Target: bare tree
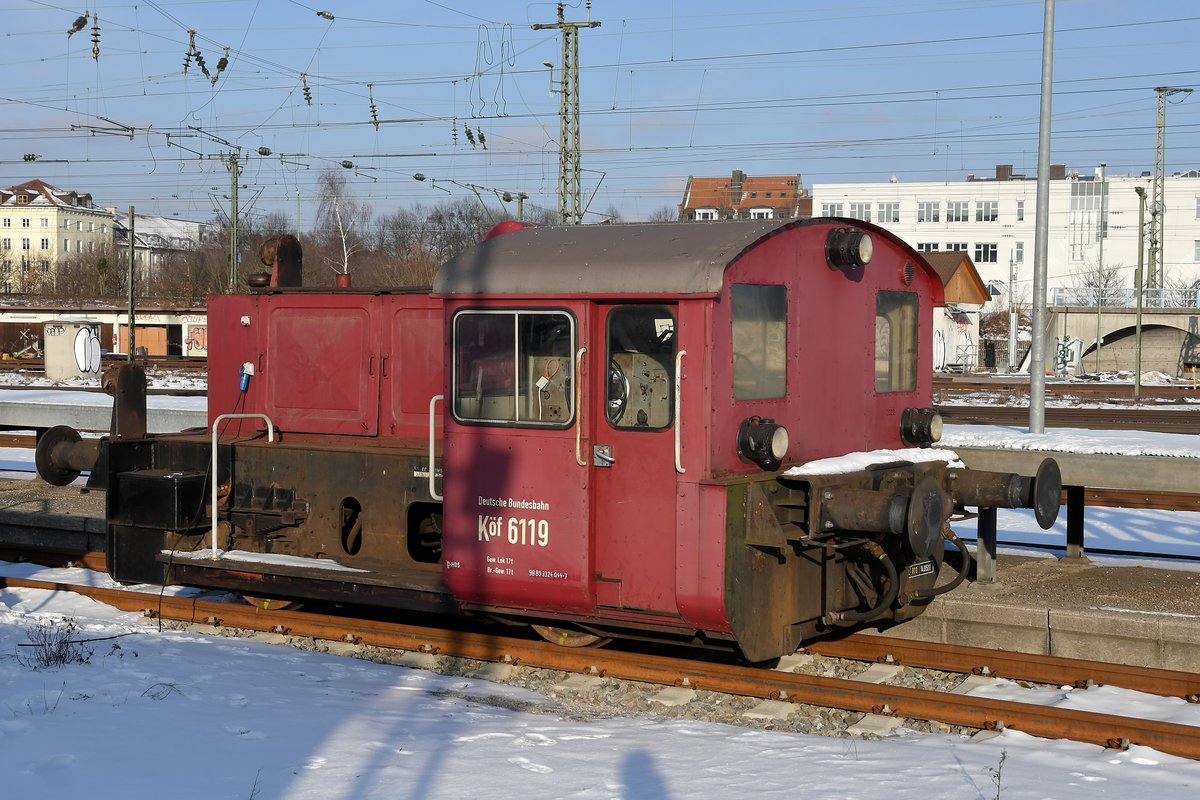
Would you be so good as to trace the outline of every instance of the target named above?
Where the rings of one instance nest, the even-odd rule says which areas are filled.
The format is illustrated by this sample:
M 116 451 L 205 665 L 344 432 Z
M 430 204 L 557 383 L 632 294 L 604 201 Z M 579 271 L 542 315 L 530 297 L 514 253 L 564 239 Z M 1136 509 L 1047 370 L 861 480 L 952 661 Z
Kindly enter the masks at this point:
M 314 240 L 323 250 L 319 258 L 336 273 L 349 274 L 352 257 L 366 249 L 366 233 L 370 224 L 372 213 L 370 205 L 356 201 L 351 195 L 345 173 L 335 168 L 330 168 L 321 173 L 319 180 L 321 199 L 317 210 Z M 306 258 L 306 262 L 311 263 L 313 259 Z
M 1103 265 L 1089 261 L 1078 277 L 1080 288 L 1088 291 L 1080 291 L 1080 298 L 1089 297 L 1092 304 L 1109 305 L 1122 305 L 1125 283 L 1122 277 L 1124 266 L 1121 262 Z
M 138 295 L 191 306 L 203 305 L 208 295 L 225 291 L 228 278 L 228 252 L 215 245 L 203 245 L 190 251 L 177 251 L 164 254 L 148 281 L 137 287 Z M 247 271 L 257 271 L 252 268 Z
M 128 282 L 128 251 L 119 251 L 110 244 L 106 244 L 95 252 L 73 254 L 58 260 L 56 278 L 49 293 L 53 296 L 85 302 L 100 299 L 113 299 L 126 295 Z
M 598 214 L 600 218 L 597 222 L 604 223 L 620 223 L 624 221 L 620 211 L 614 204 L 610 204 L 603 212 L 592 212 Z
M 670 205 L 665 205 L 651 212 L 647 217 L 647 222 L 656 223 L 660 223 L 675 222 L 679 221 L 679 213 L 677 207 Z
M 1196 308 L 1200 303 L 1200 281 L 1192 277 L 1183 276 L 1174 270 L 1167 269 L 1164 277 L 1162 305 L 1166 307 L 1187 308 Z

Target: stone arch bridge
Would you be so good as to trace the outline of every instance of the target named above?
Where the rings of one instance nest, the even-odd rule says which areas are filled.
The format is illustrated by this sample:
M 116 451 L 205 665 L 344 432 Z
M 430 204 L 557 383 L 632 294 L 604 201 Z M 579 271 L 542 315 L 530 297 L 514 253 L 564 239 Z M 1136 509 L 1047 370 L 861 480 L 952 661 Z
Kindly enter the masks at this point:
M 1135 365 L 1136 349 L 1136 308 L 1102 306 L 1097 314 L 1097 307 L 1051 306 L 1047 331 L 1047 367 L 1051 366 L 1058 355 L 1070 359 L 1069 367 L 1081 358 L 1083 370 L 1089 372 L 1132 371 Z M 1141 344 L 1142 354 L 1141 365 L 1142 371 L 1158 371 L 1175 376 L 1190 376 L 1193 365 L 1200 369 L 1200 308 L 1143 308 Z M 1064 343 L 1073 351 L 1069 357 L 1064 354 Z

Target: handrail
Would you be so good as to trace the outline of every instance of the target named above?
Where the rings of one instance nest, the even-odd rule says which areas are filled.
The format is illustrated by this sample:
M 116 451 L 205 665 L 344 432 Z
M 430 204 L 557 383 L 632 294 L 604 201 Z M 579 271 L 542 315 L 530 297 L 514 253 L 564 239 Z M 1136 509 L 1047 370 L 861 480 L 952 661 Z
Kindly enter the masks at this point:
M 582 405 L 582 385 L 581 372 L 582 358 L 588 349 L 580 347 L 575 356 L 575 409 L 576 419 L 575 423 L 576 435 L 576 454 L 577 464 L 582 467 L 587 467 L 587 462 L 582 456 L 582 418 L 583 414 Z
M 218 427 L 223 421 L 231 419 L 248 419 L 252 418 L 264 420 L 268 426 L 268 442 L 275 442 L 275 431 L 273 423 L 266 414 L 258 413 L 232 413 L 218 415 L 212 424 L 211 482 L 211 559 L 219 559 L 217 540 L 218 516 L 217 504 L 218 470 L 217 456 L 218 452 Z M 231 477 L 231 492 L 232 490 L 232 475 Z
M 674 447 L 675 468 L 678 474 L 684 474 L 686 471 L 682 464 L 681 455 L 681 430 L 682 426 L 681 413 L 681 369 L 683 357 L 687 354 L 687 350 L 681 350 L 676 354 L 675 365 L 675 395 Z
M 444 395 L 439 394 L 432 397 L 429 406 L 429 433 L 428 450 L 429 460 L 428 487 L 431 498 L 437 501 L 442 501 L 444 497 L 435 490 L 435 454 L 436 422 L 435 409 L 438 402 L 444 400 Z

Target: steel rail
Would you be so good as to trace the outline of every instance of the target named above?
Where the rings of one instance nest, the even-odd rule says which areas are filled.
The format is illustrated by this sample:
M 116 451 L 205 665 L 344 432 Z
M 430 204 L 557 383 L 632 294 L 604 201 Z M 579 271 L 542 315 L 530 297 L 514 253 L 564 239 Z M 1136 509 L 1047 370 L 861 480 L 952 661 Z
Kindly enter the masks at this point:
M 1069 383 L 1049 383 L 1045 385 L 1046 392 L 1052 399 L 1065 401 L 1076 399 L 1092 402 L 1102 401 L 1125 405 L 1134 404 L 1132 384 L 1105 382 L 1086 383 L 1073 382 Z M 933 395 L 936 402 L 978 394 L 1003 395 L 1028 398 L 1029 384 L 1025 382 L 970 380 L 945 380 L 935 377 L 933 383 Z M 1141 386 L 1142 402 L 1152 401 L 1181 403 L 1200 399 L 1200 392 L 1190 384 L 1147 385 Z
M 1092 409 L 1070 408 L 1046 408 L 1045 415 L 1047 427 L 1146 431 L 1195 434 L 1200 432 L 1200 406 L 1170 409 L 1122 408 Z M 992 424 L 1025 426 L 1028 422 L 1028 409 L 1023 407 L 973 406 L 942 405 L 936 407 L 945 422 L 951 424 Z
M 861 634 L 853 634 L 841 639 L 812 642 L 803 647 L 806 653 L 864 661 L 892 663 L 915 667 L 967 673 L 1081 688 L 1091 685 L 1108 685 L 1165 696 L 1179 697 L 1195 703 L 1200 697 L 1200 674 L 1042 655 L 1035 655 L 950 644 L 936 643 Z
M 193 370 L 204 372 L 207 368 L 207 357 L 198 357 L 149 356 L 144 359 L 138 358 L 138 362 L 149 369 Z M 44 358 L 13 358 L 0 360 L 0 370 L 18 371 L 22 370 L 37 371 L 44 371 Z M 120 358 L 102 358 L 102 366 L 125 360 L 123 354 L 118 354 Z
M 99 386 L 35 385 L 16 384 L 0 386 L 0 389 L 15 391 L 39 391 L 44 392 L 48 391 L 69 393 L 73 392 L 94 393 L 105 393 L 103 387 Z M 207 395 L 207 389 L 191 388 L 162 388 L 148 387 L 145 392 L 149 396 L 177 396 L 198 397 Z
M 0 586 L 77 592 L 122 609 L 187 622 L 304 636 L 402 650 L 560 670 L 672 686 L 678 686 L 877 714 L 936 721 L 971 728 L 997 730 L 1011 727 L 1042 738 L 1066 738 L 1108 747 L 1142 745 L 1182 757 L 1200 759 L 1200 727 L 976 697 L 728 665 L 704 663 L 665 656 L 567 648 L 482 633 L 428 630 L 401 624 L 321 616 L 303 612 L 263 611 L 254 607 L 20 579 L 0 578 Z

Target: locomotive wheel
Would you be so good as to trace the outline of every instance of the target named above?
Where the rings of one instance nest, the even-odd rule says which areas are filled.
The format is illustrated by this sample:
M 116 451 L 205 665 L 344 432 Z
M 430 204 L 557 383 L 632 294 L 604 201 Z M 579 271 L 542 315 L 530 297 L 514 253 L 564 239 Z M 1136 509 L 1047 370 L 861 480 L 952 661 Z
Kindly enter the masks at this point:
M 275 598 L 247 595 L 243 595 L 243 599 L 249 604 L 261 610 L 267 611 L 300 610 L 304 605 L 300 602 L 295 600 Z
M 572 648 L 594 646 L 602 646 L 609 643 L 611 639 L 582 631 L 554 626 L 534 624 L 530 626 L 543 638 L 547 641 L 560 646 Z

